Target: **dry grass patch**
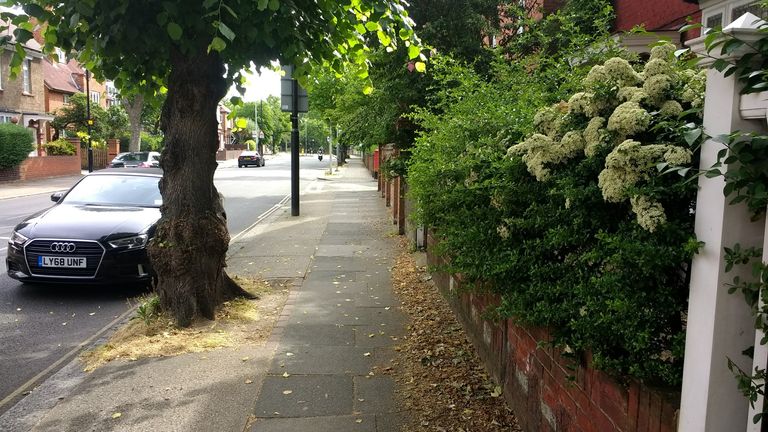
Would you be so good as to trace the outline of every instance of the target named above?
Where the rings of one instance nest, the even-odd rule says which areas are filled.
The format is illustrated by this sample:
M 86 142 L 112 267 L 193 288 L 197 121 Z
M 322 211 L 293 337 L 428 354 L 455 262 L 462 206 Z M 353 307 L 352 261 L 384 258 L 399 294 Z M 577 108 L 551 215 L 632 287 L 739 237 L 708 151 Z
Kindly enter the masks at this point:
M 156 309 L 157 300 L 153 294 L 140 298 L 136 316 L 123 327 L 117 330 L 105 344 L 85 352 L 80 356 L 85 365 L 85 371 L 91 371 L 111 361 L 120 360 L 134 361 L 142 358 L 174 356 L 185 353 L 207 351 L 223 347 L 230 347 L 245 344 L 263 344 L 270 334 L 288 296 L 289 281 L 279 280 L 267 281 L 242 277 L 232 278 L 247 291 L 258 296 L 257 300 L 251 300 L 240 298 L 222 304 L 217 311 L 216 321 L 200 320 L 188 328 L 178 328 L 168 316 Z

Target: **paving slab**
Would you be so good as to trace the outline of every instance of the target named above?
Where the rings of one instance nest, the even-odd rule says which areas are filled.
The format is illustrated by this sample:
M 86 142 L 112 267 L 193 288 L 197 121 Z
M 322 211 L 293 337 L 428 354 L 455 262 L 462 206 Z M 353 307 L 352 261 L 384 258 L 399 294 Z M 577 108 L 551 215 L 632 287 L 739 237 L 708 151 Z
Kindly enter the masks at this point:
M 355 337 L 352 328 L 348 326 L 329 324 L 289 324 L 284 327 L 281 343 L 281 347 L 283 344 L 290 345 L 310 345 L 333 346 L 349 346 L 354 345 Z
M 377 429 L 378 419 L 376 415 L 356 415 L 354 416 L 314 417 L 310 418 L 268 419 L 258 420 L 249 431 L 254 432 L 297 432 L 301 431 L 324 432 L 393 432 L 397 429 Z
M 260 417 L 309 417 L 343 415 L 352 413 L 354 392 L 352 377 L 344 375 L 292 375 L 286 378 L 282 376 L 269 376 L 264 379 L 259 397 L 255 407 L 255 416 Z
M 381 377 L 355 377 L 354 380 L 355 393 L 354 406 L 355 411 L 367 414 L 377 413 L 377 414 L 398 412 L 394 397 L 395 384 L 392 378 L 387 376 Z
M 332 346 L 291 346 L 286 344 L 281 346 L 280 350 L 276 353 L 269 370 L 270 374 L 282 375 L 283 373 L 303 375 L 313 374 L 317 375 L 346 374 L 366 375 L 370 372 L 375 363 L 370 351 L 366 348 L 355 346 L 344 347 Z

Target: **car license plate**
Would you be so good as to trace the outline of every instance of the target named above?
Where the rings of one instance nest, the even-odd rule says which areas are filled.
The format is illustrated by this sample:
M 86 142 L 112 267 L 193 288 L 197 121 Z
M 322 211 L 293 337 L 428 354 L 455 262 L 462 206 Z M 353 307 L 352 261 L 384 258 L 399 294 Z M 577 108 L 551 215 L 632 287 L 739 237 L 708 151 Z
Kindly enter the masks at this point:
M 41 267 L 68 268 L 87 268 L 87 261 L 85 257 L 58 257 L 42 256 L 38 256 L 38 266 Z

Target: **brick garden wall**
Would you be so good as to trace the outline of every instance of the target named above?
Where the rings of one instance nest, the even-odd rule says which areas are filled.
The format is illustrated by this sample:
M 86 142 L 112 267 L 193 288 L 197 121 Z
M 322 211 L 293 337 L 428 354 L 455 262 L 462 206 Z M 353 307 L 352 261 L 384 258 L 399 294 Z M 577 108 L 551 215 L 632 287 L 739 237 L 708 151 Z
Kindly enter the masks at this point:
M 240 154 L 243 150 L 218 150 L 216 156 L 216 160 L 219 161 L 223 161 L 232 159 L 236 159 Z
M 79 155 L 71 156 L 55 156 L 33 157 L 28 158 L 16 167 L 8 169 L 0 169 L 0 182 L 20 180 L 30 180 L 62 176 L 66 176 L 77 175 L 81 173 Z
M 523 429 L 532 432 L 560 431 L 598 432 L 615 431 L 630 432 L 641 431 L 666 432 L 676 430 L 679 392 L 665 392 L 633 382 L 623 385 L 604 373 L 590 368 L 590 358 L 577 360 L 562 357 L 559 350 L 545 344 L 540 347 L 538 341 L 549 341 L 547 330 L 518 326 L 511 320 L 492 321 L 485 318 L 484 311 L 498 303 L 499 299 L 496 295 L 470 293 L 454 294 L 461 286 L 461 277 L 435 272 L 432 277 L 436 284 L 446 295 L 463 324 L 489 371 L 504 388 L 504 396 L 516 415 Z M 435 238 L 429 233 L 427 255 L 430 266 L 442 264 L 442 260 L 428 252 L 434 250 Z

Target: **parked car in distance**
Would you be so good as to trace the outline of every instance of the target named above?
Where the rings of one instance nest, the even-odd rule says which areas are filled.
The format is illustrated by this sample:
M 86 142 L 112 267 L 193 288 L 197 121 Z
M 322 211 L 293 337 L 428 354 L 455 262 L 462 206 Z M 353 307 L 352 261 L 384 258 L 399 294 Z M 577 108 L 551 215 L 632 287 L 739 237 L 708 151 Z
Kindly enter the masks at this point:
M 246 166 L 254 165 L 258 167 L 266 165 L 264 159 L 257 151 L 243 151 L 238 158 L 238 169 Z
M 154 275 L 145 248 L 154 234 L 159 217 L 162 200 L 158 185 L 163 173 L 160 169 L 144 168 L 102 169 L 87 175 L 66 192 L 58 192 L 51 195 L 54 205 L 25 219 L 15 227 L 8 242 L 6 264 L 8 276 L 23 282 L 48 283 L 148 283 Z
M 134 167 L 147 168 L 159 168 L 160 152 L 150 152 L 131 152 L 118 154 L 111 162 L 109 166 L 111 168 L 130 168 Z
M 127 157 L 127 155 L 128 155 L 132 154 L 129 152 L 121 152 L 123 153 L 119 153 L 113 158 L 108 167 L 113 168 L 124 167 L 124 163 L 123 159 Z

